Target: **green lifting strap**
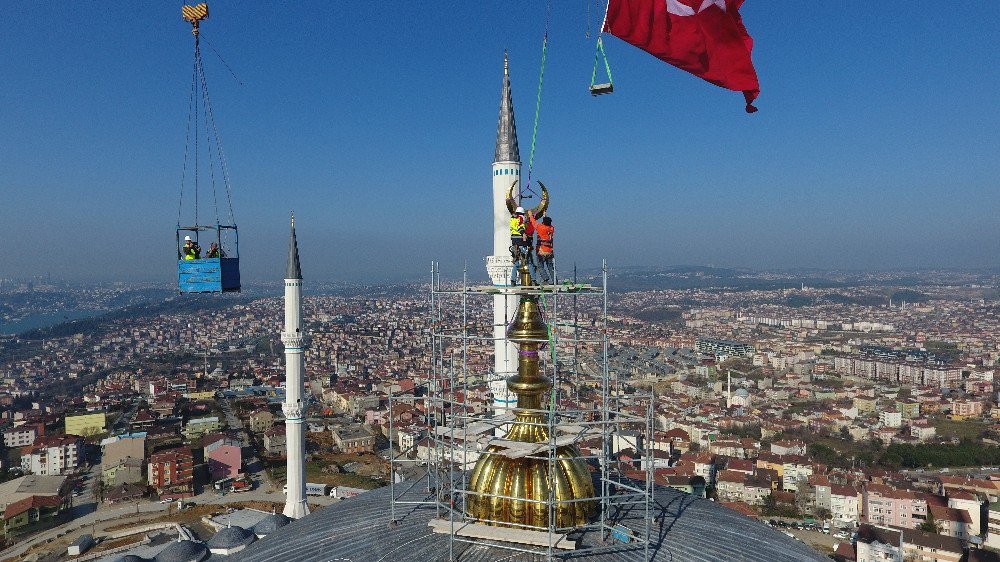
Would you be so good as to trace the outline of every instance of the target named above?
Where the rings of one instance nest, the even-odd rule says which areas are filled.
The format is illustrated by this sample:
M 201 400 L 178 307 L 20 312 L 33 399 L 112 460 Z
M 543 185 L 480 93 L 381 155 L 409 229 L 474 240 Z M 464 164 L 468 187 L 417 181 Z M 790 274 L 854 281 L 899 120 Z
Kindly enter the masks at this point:
M 519 191 L 519 197 L 522 197 L 524 192 L 535 193 L 531 188 L 531 184 L 533 169 L 533 161 L 535 152 L 540 110 L 541 97 L 542 93 L 547 50 L 547 28 L 543 38 L 542 54 L 541 59 L 539 82 L 536 100 L 536 107 L 529 159 L 529 166 L 527 182 L 524 187 Z
M 593 96 L 608 94 L 613 92 L 613 80 L 608 60 L 603 45 L 602 37 L 599 34 L 595 55 L 595 59 L 590 86 L 590 91 Z M 598 62 L 602 57 L 608 78 L 608 82 L 601 84 L 595 84 L 598 67 Z

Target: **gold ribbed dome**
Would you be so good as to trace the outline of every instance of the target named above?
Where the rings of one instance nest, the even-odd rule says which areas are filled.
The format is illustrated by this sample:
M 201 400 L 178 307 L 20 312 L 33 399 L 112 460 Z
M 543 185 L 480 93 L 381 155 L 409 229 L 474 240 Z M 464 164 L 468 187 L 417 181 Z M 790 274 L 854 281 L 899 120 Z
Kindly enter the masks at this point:
M 572 445 L 556 447 L 551 468 L 546 450 L 531 456 L 545 458 L 513 458 L 503 455 L 501 447 L 491 446 L 485 451 L 472 471 L 467 499 L 467 511 L 470 516 L 492 525 L 514 524 L 549 528 L 549 503 L 551 498 L 556 528 L 565 528 L 586 524 L 595 510 L 595 501 L 575 501 L 595 496 L 591 475 L 578 449 Z M 550 440 L 547 415 L 541 412 L 542 396 L 551 391 L 551 383 L 539 375 L 538 349 L 547 341 L 548 332 L 539 310 L 537 296 L 522 294 L 508 338 L 519 346 L 518 374 L 508 380 L 508 389 L 517 395 L 517 407 L 514 411 L 515 418 L 504 439 L 529 443 L 544 443 Z M 520 270 L 522 287 L 531 285 L 531 278 L 526 265 L 522 263 Z

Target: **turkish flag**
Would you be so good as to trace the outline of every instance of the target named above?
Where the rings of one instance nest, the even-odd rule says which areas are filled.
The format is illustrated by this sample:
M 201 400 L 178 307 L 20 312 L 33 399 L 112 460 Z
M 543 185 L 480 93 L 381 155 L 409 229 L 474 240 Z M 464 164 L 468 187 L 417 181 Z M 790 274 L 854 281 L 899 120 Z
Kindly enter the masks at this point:
M 610 0 L 603 30 L 671 64 L 724 88 L 743 92 L 746 100 L 746 112 L 751 113 L 757 111 L 752 103 L 759 93 L 759 84 L 751 58 L 753 41 L 742 22 L 739 9 L 744 0 Z

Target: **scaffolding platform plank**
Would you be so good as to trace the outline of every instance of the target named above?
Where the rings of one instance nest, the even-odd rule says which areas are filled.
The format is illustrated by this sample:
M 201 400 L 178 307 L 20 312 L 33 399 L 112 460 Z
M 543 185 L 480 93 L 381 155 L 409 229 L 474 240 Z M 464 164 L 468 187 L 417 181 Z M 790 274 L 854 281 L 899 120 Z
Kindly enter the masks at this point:
M 576 541 L 561 534 L 552 534 L 550 538 L 549 532 L 486 525 L 478 523 L 460 522 L 454 522 L 454 534 L 458 536 L 477 539 L 508 542 L 545 547 L 549 546 L 551 540 L 553 548 L 564 550 L 576 550 Z M 452 522 L 444 519 L 432 519 L 427 523 L 434 533 L 452 534 Z
M 433 430 L 436 435 L 450 437 L 457 440 L 475 440 L 482 434 L 495 429 L 500 426 L 511 423 L 514 419 L 513 414 L 506 414 L 497 417 L 487 418 L 471 423 L 464 429 L 456 427 L 438 426 Z
M 536 453 L 544 450 L 550 446 L 550 442 L 536 443 L 528 443 L 508 440 L 491 436 L 485 434 L 501 425 L 512 423 L 513 415 L 472 423 L 466 429 L 441 426 L 434 429 L 434 433 L 441 437 L 447 437 L 456 441 L 463 440 L 477 443 L 483 447 L 494 446 L 518 451 L 519 454 L 506 455 L 515 458 Z M 574 425 L 558 425 L 553 427 L 559 434 L 555 440 L 555 446 L 560 446 L 572 444 L 581 439 L 602 435 L 598 429 Z
M 468 286 L 464 290 L 460 289 L 451 290 L 445 289 L 436 289 L 434 293 L 472 293 L 485 294 L 534 295 L 560 293 L 565 294 L 602 294 L 602 288 L 591 284 L 561 284 L 559 285 L 508 286 L 496 285 L 488 285 Z
M 497 438 L 491 439 L 483 445 L 497 447 L 500 450 L 492 451 L 493 454 L 498 454 L 510 458 L 522 458 L 528 456 L 538 456 L 552 447 L 559 447 L 573 444 L 580 438 L 576 435 L 562 435 L 557 437 L 554 441 L 547 441 L 536 443 L 528 443 Z

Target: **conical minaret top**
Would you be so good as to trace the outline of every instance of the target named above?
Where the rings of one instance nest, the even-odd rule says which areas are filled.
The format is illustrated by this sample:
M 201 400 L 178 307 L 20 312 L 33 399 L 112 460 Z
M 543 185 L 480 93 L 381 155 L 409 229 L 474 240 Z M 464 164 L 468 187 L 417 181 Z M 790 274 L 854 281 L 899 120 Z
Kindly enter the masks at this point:
M 498 123 L 494 163 L 503 162 L 520 162 L 518 143 L 515 124 L 514 113 L 509 76 L 509 66 L 507 54 L 505 51 L 504 66 L 504 72 Z
M 297 247 L 297 242 L 295 233 L 294 214 L 292 214 L 291 221 L 291 228 L 289 250 L 287 262 L 285 279 L 302 279 L 300 264 Z

